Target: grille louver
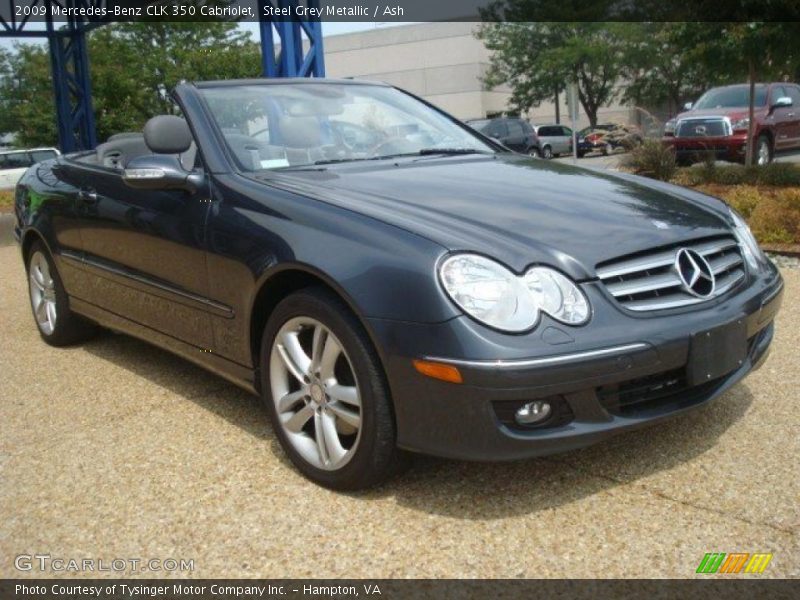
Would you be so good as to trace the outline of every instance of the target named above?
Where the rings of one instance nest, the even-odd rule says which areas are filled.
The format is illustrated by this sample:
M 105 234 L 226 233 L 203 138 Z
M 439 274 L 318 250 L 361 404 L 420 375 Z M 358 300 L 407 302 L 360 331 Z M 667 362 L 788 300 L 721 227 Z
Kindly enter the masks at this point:
M 668 249 L 664 249 L 602 264 L 597 269 L 597 274 L 613 297 L 626 308 L 635 311 L 665 310 L 699 303 L 712 298 L 697 298 L 684 289 L 681 279 L 675 267 L 676 254 L 682 248 L 694 250 L 707 260 L 715 276 L 716 286 L 712 299 L 731 290 L 745 278 L 744 264 L 738 244 L 734 238 L 726 237 L 682 244 Z

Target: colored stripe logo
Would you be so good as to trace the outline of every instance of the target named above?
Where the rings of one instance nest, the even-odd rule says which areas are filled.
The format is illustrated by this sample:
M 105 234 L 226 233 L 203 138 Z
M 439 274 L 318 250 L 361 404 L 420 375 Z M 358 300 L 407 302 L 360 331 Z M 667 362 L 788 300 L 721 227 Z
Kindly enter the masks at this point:
M 713 574 L 718 573 L 727 574 L 750 573 L 762 573 L 773 558 L 773 553 L 706 553 L 697 568 L 695 573 L 708 574 Z

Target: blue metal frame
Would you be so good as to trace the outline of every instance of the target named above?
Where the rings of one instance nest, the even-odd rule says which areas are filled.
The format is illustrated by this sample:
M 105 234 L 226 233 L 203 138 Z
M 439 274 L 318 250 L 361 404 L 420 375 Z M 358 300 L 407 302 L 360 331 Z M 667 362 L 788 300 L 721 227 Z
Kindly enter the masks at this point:
M 314 19 L 280 19 L 278 20 L 260 20 L 260 27 L 263 77 L 325 77 L 325 71 L 321 21 Z M 263 16 L 265 7 L 270 5 L 284 10 L 291 10 L 290 14 L 296 14 L 293 8 L 303 3 L 298 0 L 276 0 L 263 0 L 259 0 L 259 12 Z M 319 0 L 306 0 L 305 5 L 311 8 L 320 8 Z M 275 32 L 277 32 L 279 47 L 276 43 Z
M 94 148 L 97 144 L 95 124 L 91 93 L 91 83 L 85 32 L 106 23 L 71 17 L 64 23 L 55 23 L 52 19 L 52 5 L 64 8 L 72 8 L 105 5 L 105 0 L 32 0 L 30 6 L 43 8 L 47 12 L 45 21 L 31 21 L 31 15 L 18 20 L 15 14 L 13 0 L 7 0 L 7 18 L 0 17 L 0 37 L 48 38 L 54 91 L 59 147 L 63 153 Z
M 0 0 L 0 4 L 5 3 L 0 11 L 0 37 L 31 38 L 46 38 L 49 44 L 60 150 L 65 153 L 93 149 L 97 144 L 86 36 L 87 32 L 108 22 L 71 17 L 65 24 L 52 22 L 52 5 L 69 8 L 105 5 L 105 0 L 31 0 L 30 5 L 44 8 L 48 16 L 45 22 L 31 20 L 30 16 L 17 19 L 14 9 L 15 0 Z M 260 20 L 263 77 L 324 77 L 325 73 L 321 21 L 312 19 Z M 259 11 L 263 16 L 265 5 L 270 5 L 289 10 L 295 15 L 294 7 L 302 4 L 319 9 L 320 0 L 259 0 Z

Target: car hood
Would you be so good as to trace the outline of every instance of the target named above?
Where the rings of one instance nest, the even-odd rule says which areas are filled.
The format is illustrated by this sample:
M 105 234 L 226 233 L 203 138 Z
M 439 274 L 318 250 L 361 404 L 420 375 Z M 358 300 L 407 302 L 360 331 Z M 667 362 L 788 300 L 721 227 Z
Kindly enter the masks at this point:
M 629 175 L 614 174 L 513 155 L 434 157 L 339 165 L 323 169 L 274 172 L 260 180 L 381 220 L 429 239 L 452 251 L 474 251 L 496 258 L 519 272 L 534 263 L 554 264 L 578 279 L 595 277 L 594 266 L 606 260 L 668 244 L 730 232 L 723 202 L 679 187 Z

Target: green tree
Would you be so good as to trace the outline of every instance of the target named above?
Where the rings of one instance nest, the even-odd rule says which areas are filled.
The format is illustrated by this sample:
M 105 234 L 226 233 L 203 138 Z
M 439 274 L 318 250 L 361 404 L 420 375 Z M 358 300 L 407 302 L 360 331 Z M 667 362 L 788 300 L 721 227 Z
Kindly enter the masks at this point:
M 5 65 L 0 72 L 0 112 L 4 133 L 15 133 L 19 145 L 33 146 L 44 145 L 55 145 L 57 135 L 49 54 L 43 46 L 15 44 L 13 52 L 7 54 L 4 61 Z
M 223 22 L 173 23 L 150 22 L 146 23 L 117 23 L 99 28 L 90 33 L 88 40 L 94 111 L 99 141 L 105 140 L 111 134 L 124 131 L 139 131 L 150 116 L 178 112 L 168 92 L 180 81 L 258 77 L 261 73 L 260 48 L 246 33 L 239 31 L 234 23 Z M 16 45 L 13 53 L 0 56 L 0 124 L 7 122 L 21 145 L 53 145 L 57 140 L 50 62 L 46 46 Z
M 518 110 L 526 111 L 553 97 L 554 90 L 563 89 L 568 82 L 577 82 L 578 98 L 592 126 L 596 126 L 598 109 L 612 101 L 617 95 L 617 84 L 624 71 L 624 58 L 632 24 L 625 23 L 571 22 L 504 22 L 483 24 L 476 34 L 492 53 L 489 68 L 484 78 L 484 85 L 489 88 L 505 84 L 512 88 L 511 104 Z
M 621 100 L 636 105 L 666 105 L 670 115 L 679 112 L 686 101 L 693 101 L 710 86 L 740 81 L 744 75 L 740 70 L 720 67 L 724 60 L 723 56 L 707 54 L 708 50 L 695 34 L 710 24 L 704 23 L 662 23 L 643 22 L 632 24 L 625 51 L 625 78 L 627 83 Z

